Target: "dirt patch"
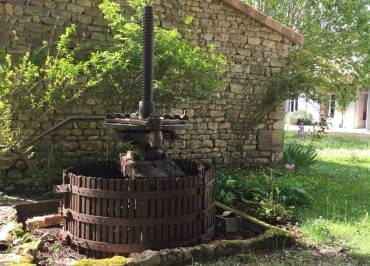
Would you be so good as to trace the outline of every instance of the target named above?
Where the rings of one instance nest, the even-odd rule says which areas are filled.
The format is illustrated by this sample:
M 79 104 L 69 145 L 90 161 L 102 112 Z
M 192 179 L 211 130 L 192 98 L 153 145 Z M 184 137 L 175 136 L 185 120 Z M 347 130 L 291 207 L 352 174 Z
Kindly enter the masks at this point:
M 62 228 L 47 228 L 43 229 L 35 229 L 30 231 L 30 233 L 40 239 L 40 243 L 35 251 L 33 251 L 34 261 L 37 265 L 43 266 L 54 265 L 66 265 L 79 260 L 86 258 L 86 256 L 79 254 L 76 248 L 70 245 L 63 237 L 62 232 Z

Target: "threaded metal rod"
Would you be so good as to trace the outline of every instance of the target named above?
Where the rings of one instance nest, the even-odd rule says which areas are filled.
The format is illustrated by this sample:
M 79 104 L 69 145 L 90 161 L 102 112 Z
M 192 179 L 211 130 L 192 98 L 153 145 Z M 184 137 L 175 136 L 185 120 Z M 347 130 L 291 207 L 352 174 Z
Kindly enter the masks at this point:
M 142 72 L 142 82 L 141 101 L 139 111 L 140 117 L 145 119 L 151 115 L 154 115 L 153 89 L 152 87 L 153 79 L 153 67 L 154 45 L 154 12 L 152 6 L 147 6 L 144 8 L 143 25 L 143 52 L 142 65 L 143 63 Z
M 142 101 L 153 101 L 152 83 L 153 73 L 153 56 L 154 34 L 154 21 L 153 6 L 146 6 L 144 10 L 143 25 L 143 62 L 142 85 Z

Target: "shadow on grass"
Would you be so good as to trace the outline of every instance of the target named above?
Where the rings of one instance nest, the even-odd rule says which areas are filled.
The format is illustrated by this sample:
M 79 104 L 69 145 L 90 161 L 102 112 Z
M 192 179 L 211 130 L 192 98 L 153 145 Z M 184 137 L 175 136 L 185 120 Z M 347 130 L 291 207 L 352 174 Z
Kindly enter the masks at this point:
M 309 207 L 298 211 L 298 217 L 301 224 L 300 229 L 306 241 L 328 247 L 345 250 L 359 259 L 370 257 L 370 221 L 369 217 L 370 209 L 370 164 L 366 161 L 349 161 L 345 160 L 339 162 L 321 161 L 311 168 L 306 171 L 303 176 L 296 178 L 301 178 L 306 182 L 305 186 L 306 191 L 311 195 L 312 201 Z

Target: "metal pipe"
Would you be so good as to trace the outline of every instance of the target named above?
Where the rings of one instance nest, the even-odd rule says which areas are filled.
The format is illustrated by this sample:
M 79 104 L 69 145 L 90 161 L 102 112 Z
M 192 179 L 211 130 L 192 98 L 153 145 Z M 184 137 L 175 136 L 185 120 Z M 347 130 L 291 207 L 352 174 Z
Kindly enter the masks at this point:
M 154 45 L 154 11 L 152 6 L 147 6 L 144 8 L 143 25 L 143 32 L 142 36 L 143 42 L 142 78 L 141 101 L 139 105 L 139 115 L 141 119 L 145 119 L 155 114 L 155 104 L 153 100 L 153 67 Z
M 50 129 L 46 131 L 29 142 L 21 146 L 23 147 L 20 148 L 25 148 L 30 146 L 37 141 L 41 139 L 47 135 L 55 131 L 64 125 L 70 122 L 75 121 L 101 121 L 105 119 L 105 116 L 85 116 L 81 115 L 79 116 L 72 116 L 55 125 L 55 126 Z

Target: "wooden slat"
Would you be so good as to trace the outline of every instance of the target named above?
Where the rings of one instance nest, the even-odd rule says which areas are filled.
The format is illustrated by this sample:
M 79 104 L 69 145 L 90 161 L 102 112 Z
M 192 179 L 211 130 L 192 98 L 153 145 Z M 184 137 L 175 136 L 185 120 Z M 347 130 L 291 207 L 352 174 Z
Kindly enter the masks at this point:
M 75 228 L 74 224 L 76 223 L 74 220 L 70 219 L 69 222 L 69 231 L 73 234 L 77 233 L 75 232 Z M 74 194 L 72 194 L 71 199 L 71 209 L 75 209 L 75 201 L 76 195 Z M 70 181 L 73 186 L 75 183 L 75 177 L 74 175 L 70 175 Z
M 107 217 L 108 217 L 108 200 L 105 198 L 103 198 L 102 201 L 102 216 Z M 102 226 L 102 242 L 108 242 L 108 233 L 107 226 L 103 225 Z M 102 182 L 102 186 L 104 190 L 108 189 L 109 185 L 108 182 L 110 181 L 106 179 L 103 179 Z
M 97 216 L 96 215 L 96 198 L 91 198 L 91 215 Z M 92 240 L 96 241 L 96 234 L 97 230 L 96 229 L 97 225 L 96 224 L 92 224 L 90 225 L 92 232 Z M 92 177 L 90 181 L 91 182 L 90 185 L 91 188 L 96 189 L 96 178 L 94 177 Z
M 128 200 L 126 199 L 124 199 L 121 201 L 122 205 L 121 214 L 121 218 L 127 218 L 129 217 L 128 210 Z M 125 227 L 120 227 L 121 241 L 122 244 L 126 244 L 128 243 L 127 238 L 127 228 Z M 128 181 L 127 179 L 123 179 L 124 180 L 121 180 L 122 184 L 122 188 L 121 186 L 122 191 L 128 191 Z
M 195 213 L 195 195 L 191 195 L 189 198 L 189 212 L 191 213 Z M 193 238 L 195 236 L 194 233 L 195 222 L 193 221 L 188 223 L 188 234 L 190 238 Z M 194 187 L 195 185 L 195 179 L 194 177 L 190 177 L 189 180 L 189 186 Z
M 90 226 L 90 223 L 86 223 L 85 228 L 85 239 L 87 239 L 91 240 L 92 234 Z M 86 206 L 85 213 L 87 214 L 91 214 L 91 201 L 90 197 L 86 197 L 85 202 Z M 85 188 L 91 188 L 90 185 L 91 181 L 91 177 L 86 177 L 85 180 Z
M 85 239 L 91 239 L 91 232 L 90 223 L 85 223 Z M 85 202 L 85 213 L 88 214 L 90 213 L 90 197 L 86 197 Z M 91 177 L 85 177 L 85 188 L 90 188 L 90 185 Z M 86 249 L 86 253 L 85 254 L 89 257 L 93 256 L 92 255 L 92 251 L 88 249 Z
M 110 217 L 114 217 L 114 199 L 109 199 L 108 202 L 108 208 L 109 208 L 108 212 L 108 216 Z M 108 242 L 110 243 L 114 243 L 114 227 L 112 226 L 108 226 Z M 109 180 L 108 181 L 110 190 L 114 190 L 115 188 L 115 180 L 113 179 Z
M 185 197 L 179 197 L 174 201 L 176 202 L 175 207 L 175 216 L 181 216 L 182 214 L 183 209 L 182 206 L 184 198 Z M 183 224 L 179 223 L 175 225 L 174 224 L 175 234 L 175 241 L 178 242 L 182 240 L 182 225 Z M 176 178 L 178 179 L 173 178 L 171 179 L 175 181 L 175 187 L 172 187 L 172 189 L 182 189 L 183 187 L 183 178 Z
M 199 195 L 195 195 L 194 200 L 194 212 L 196 213 L 200 211 L 200 197 Z M 199 235 L 199 230 L 201 221 L 198 220 L 194 222 L 193 227 L 193 233 L 194 237 L 198 235 Z M 195 187 L 199 187 L 200 183 L 200 179 L 199 177 L 195 177 L 194 183 Z
M 134 198 L 130 198 L 128 201 L 128 218 L 135 218 L 135 200 Z M 127 227 L 127 232 L 128 244 L 134 244 L 134 231 L 133 227 Z M 130 192 L 134 192 L 135 190 L 135 181 L 131 179 L 129 181 L 129 186 L 128 188 Z
M 189 200 L 189 196 L 185 196 L 182 203 L 182 213 L 183 215 L 187 215 L 189 212 L 188 206 Z M 184 223 L 183 225 L 182 223 L 182 237 L 183 239 L 187 239 L 189 238 L 188 231 L 188 223 Z M 189 177 L 184 177 L 183 179 L 182 188 L 189 188 Z
M 156 217 L 157 205 L 157 201 L 154 199 L 150 199 L 148 200 L 149 218 L 154 218 Z M 150 226 L 149 228 L 148 237 L 148 241 L 151 245 L 151 243 L 156 243 L 155 235 L 156 233 L 156 227 L 154 226 Z M 149 190 L 152 191 L 157 189 L 157 182 L 155 177 L 153 177 L 149 179 Z
M 143 217 L 143 204 L 142 200 L 137 200 L 136 198 L 135 203 L 136 210 L 135 217 L 140 219 L 141 218 Z M 134 235 L 135 239 L 135 244 L 137 244 L 138 245 L 142 243 L 142 227 L 134 227 L 135 231 Z M 135 187 L 135 191 L 142 191 L 143 185 L 142 179 L 141 178 L 135 180 L 136 185 Z
M 156 212 L 155 217 L 157 218 L 161 217 L 165 217 L 164 210 L 164 200 L 162 199 L 157 199 L 156 201 L 155 199 Z M 156 226 L 155 233 L 155 240 L 156 242 L 160 242 L 164 241 L 163 233 L 163 229 L 162 226 Z M 164 189 L 163 178 L 158 178 L 156 182 L 157 184 L 157 191 L 161 191 Z
M 122 202 L 120 199 L 116 199 L 114 203 L 114 217 L 117 218 L 121 218 L 121 210 Z M 117 226 L 115 227 L 114 228 L 114 243 L 117 244 L 121 243 L 121 239 L 120 241 L 121 236 L 120 232 L 120 228 L 121 227 Z M 121 191 L 122 191 L 121 186 L 122 183 L 120 179 L 116 179 L 115 182 L 114 190 Z
M 149 203 L 149 199 L 148 201 L 147 199 L 142 201 L 142 218 L 150 218 Z M 142 230 L 142 244 L 147 244 L 150 242 L 148 238 L 149 238 L 149 234 L 150 226 L 146 227 L 143 227 Z M 149 191 L 150 187 L 149 180 L 150 179 L 146 178 L 144 179 L 143 180 L 143 191 Z
M 96 202 L 96 215 L 98 216 L 102 216 L 102 199 L 97 199 Z M 96 241 L 100 242 L 101 240 L 102 242 L 101 231 L 101 225 L 97 225 L 96 228 Z M 102 179 L 100 178 L 98 178 L 96 184 L 96 188 L 98 189 L 102 189 Z
M 81 202 L 81 206 L 80 211 L 81 213 L 85 213 L 86 209 L 85 206 L 86 208 L 85 202 L 85 198 L 84 196 L 80 196 Z M 80 227 L 81 237 L 84 238 L 85 238 L 85 223 L 81 222 L 80 221 L 80 225 L 81 229 Z M 81 177 L 80 178 L 80 185 L 81 187 L 85 187 L 86 182 L 85 178 Z
M 163 199 L 163 217 L 169 217 L 170 215 L 170 199 Z M 169 226 L 165 225 L 163 226 L 162 227 L 162 238 L 163 242 L 165 242 L 169 241 Z M 170 186 L 170 182 L 168 178 L 164 178 L 163 180 L 162 187 L 163 190 L 169 190 Z
M 74 195 L 75 199 L 76 197 L 77 204 L 75 205 L 76 211 L 80 213 L 81 211 L 81 197 L 80 199 L 79 195 Z M 81 225 L 79 221 L 76 221 L 76 235 L 79 237 L 81 237 Z M 79 187 L 81 186 L 81 179 L 78 175 L 75 179 L 74 184 L 75 185 Z

